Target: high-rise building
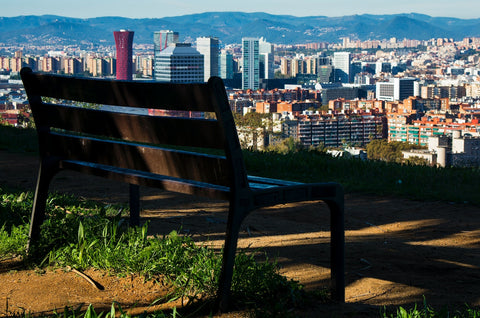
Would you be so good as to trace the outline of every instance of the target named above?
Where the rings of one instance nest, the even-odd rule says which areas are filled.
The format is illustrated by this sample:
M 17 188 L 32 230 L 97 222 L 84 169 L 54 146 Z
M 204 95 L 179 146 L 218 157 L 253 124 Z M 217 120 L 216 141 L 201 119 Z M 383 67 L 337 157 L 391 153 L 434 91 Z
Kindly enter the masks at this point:
M 204 81 L 207 82 L 210 77 L 219 75 L 219 42 L 218 38 L 206 37 L 198 37 L 197 40 L 197 51 L 204 56 Z
M 260 77 L 259 48 L 259 38 L 242 38 L 242 57 L 243 61 L 242 68 L 242 89 L 251 89 L 256 90 L 259 88 L 260 80 L 259 82 Z
M 154 34 L 153 38 L 154 46 L 154 53 L 153 68 L 154 70 L 157 66 L 157 57 L 161 51 L 165 49 L 170 45 L 172 45 L 179 42 L 179 33 L 177 32 L 172 31 L 168 30 L 161 30 L 159 31 L 155 31 Z
M 165 49 L 171 44 L 178 43 L 179 41 L 179 33 L 177 32 L 172 31 L 168 30 L 162 30 L 158 31 L 154 31 L 154 50 L 155 52 L 159 52 Z
M 267 42 L 262 38 L 260 38 L 259 43 L 260 65 L 260 78 L 269 79 L 274 79 L 274 52 L 272 43 Z
M 320 65 L 317 70 L 317 81 L 320 83 L 329 83 L 333 81 L 334 72 L 333 70 L 333 66 L 331 65 Z
M 337 82 L 346 83 L 350 83 L 350 68 L 351 64 L 350 53 L 348 52 L 334 52 L 333 65 L 335 69 L 334 70 L 335 78 L 334 76 L 334 81 Z
M 119 80 L 132 80 L 133 66 L 132 58 L 133 50 L 132 48 L 133 44 L 134 31 L 121 30 L 119 31 L 114 31 L 114 35 L 116 46 L 117 57 L 116 58 L 116 78 Z
M 176 43 L 169 46 L 158 54 L 156 61 L 155 60 L 156 66 L 154 72 L 154 76 L 155 80 L 160 81 L 176 83 L 191 83 L 204 82 L 204 56 L 192 47 L 190 43 Z
M 233 79 L 234 67 L 233 55 L 229 53 L 225 52 L 226 53 L 221 53 L 219 57 L 219 76 L 223 79 Z

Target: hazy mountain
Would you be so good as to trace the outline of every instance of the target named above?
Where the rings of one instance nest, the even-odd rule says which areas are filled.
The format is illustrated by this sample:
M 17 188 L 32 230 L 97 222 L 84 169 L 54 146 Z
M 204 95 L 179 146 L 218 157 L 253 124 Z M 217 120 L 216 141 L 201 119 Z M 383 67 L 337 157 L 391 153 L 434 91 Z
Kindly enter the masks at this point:
M 154 19 L 134 19 L 119 17 L 103 17 L 83 19 L 46 15 L 38 16 L 0 17 L 0 42 L 11 44 L 48 44 L 57 43 L 66 44 L 79 43 L 114 44 L 113 31 L 123 29 L 135 30 L 134 43 L 153 43 L 153 31 L 165 29 L 179 31 L 181 41 L 193 41 L 199 36 L 216 36 L 224 43 L 240 43 L 242 36 L 265 37 L 269 42 L 292 44 L 314 42 L 339 42 L 341 37 L 349 36 L 353 39 L 365 40 L 372 39 L 405 38 L 423 40 L 439 37 L 461 39 L 465 37 L 480 36 L 480 19 L 461 19 L 445 17 L 432 17 L 416 13 L 389 15 L 357 15 L 338 17 L 312 16 L 300 17 L 262 13 L 222 12 L 210 12 L 206 13 Z

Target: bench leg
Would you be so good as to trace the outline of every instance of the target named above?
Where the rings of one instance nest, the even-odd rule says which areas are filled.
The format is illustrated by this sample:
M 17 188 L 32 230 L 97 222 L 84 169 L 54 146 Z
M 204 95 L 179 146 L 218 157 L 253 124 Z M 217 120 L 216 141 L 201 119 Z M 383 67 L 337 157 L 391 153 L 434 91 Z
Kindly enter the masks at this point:
M 227 312 L 229 308 L 230 302 L 232 280 L 238 239 L 240 228 L 243 218 L 239 212 L 234 210 L 230 206 L 229 216 L 227 225 L 225 245 L 224 246 L 222 269 L 220 274 L 217 294 L 217 298 L 215 306 L 215 310 L 222 312 Z
M 50 183 L 53 177 L 57 173 L 56 165 L 48 162 L 42 162 L 40 165 L 34 199 L 31 217 L 29 233 L 29 237 L 27 247 L 27 254 L 31 254 L 33 248 L 39 238 L 40 234 L 40 227 L 43 222 L 45 215 L 47 196 L 48 198 L 48 191 Z
M 332 293 L 332 298 L 336 301 L 341 302 L 345 302 L 345 261 L 344 257 L 345 251 L 344 222 L 344 206 L 343 195 L 340 199 L 334 200 L 326 202 L 330 208 L 331 218 L 331 271 Z

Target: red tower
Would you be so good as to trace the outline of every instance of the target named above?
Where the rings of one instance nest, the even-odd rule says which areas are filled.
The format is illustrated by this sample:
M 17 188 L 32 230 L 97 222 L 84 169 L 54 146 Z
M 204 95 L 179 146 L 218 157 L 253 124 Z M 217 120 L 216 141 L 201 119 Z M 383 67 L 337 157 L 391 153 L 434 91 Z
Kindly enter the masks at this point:
M 134 33 L 133 31 L 122 30 L 118 31 L 114 31 L 114 35 L 116 46 L 117 57 L 116 58 L 116 78 L 119 80 L 132 80 L 132 71 L 133 67 L 132 58 L 133 51 L 132 48 Z

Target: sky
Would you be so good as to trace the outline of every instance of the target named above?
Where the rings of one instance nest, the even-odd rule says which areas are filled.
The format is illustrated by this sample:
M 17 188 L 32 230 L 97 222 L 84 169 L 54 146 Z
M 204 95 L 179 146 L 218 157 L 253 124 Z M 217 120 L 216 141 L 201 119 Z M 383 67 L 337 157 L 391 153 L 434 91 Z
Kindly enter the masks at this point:
M 0 0 L 0 16 L 7 17 L 26 15 L 40 15 L 49 14 L 80 18 L 86 18 L 106 16 L 119 16 L 133 18 L 158 18 L 183 15 L 206 12 L 222 11 L 263 12 L 274 14 L 281 14 L 299 16 L 325 16 L 334 17 L 358 14 L 385 14 L 408 13 L 412 12 L 425 14 L 435 17 L 453 17 L 465 19 L 480 18 L 480 1 L 476 0 L 238 0 L 234 1 L 228 0 L 14 0 Z

